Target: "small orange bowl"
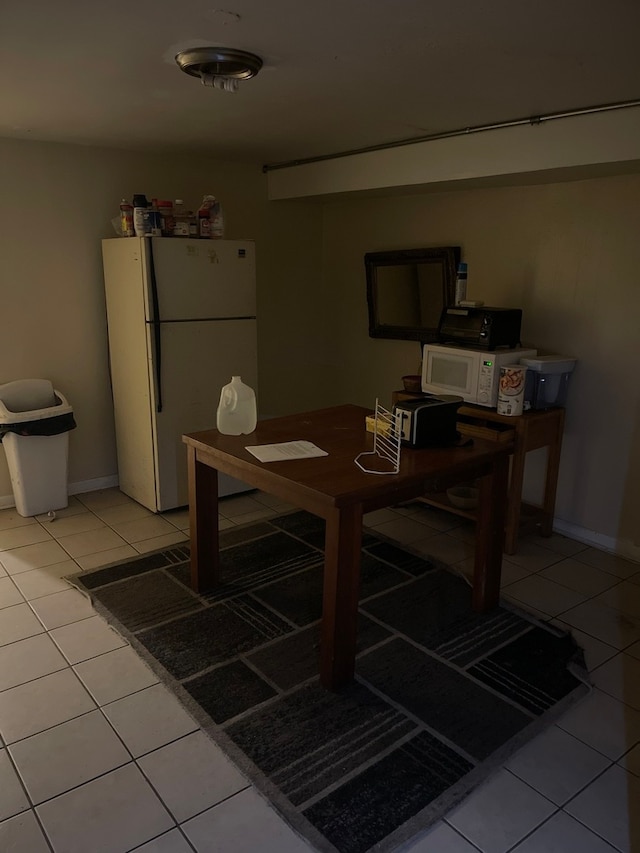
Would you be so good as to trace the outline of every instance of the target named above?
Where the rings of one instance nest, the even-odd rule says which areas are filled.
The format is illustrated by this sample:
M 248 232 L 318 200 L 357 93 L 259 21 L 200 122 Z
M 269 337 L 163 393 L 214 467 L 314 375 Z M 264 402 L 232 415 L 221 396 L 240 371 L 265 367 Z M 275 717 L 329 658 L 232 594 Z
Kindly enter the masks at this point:
M 406 375 L 402 377 L 403 386 L 406 392 L 420 393 L 422 389 L 421 388 L 421 375 Z

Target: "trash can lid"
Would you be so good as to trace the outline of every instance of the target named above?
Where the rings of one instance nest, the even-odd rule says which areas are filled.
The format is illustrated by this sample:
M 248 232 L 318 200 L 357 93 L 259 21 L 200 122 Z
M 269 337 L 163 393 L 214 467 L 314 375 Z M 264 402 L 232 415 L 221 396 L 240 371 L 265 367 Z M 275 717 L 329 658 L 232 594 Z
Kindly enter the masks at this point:
M 49 380 L 41 379 L 26 379 L 13 381 L 0 386 L 0 399 L 8 410 L 12 412 L 23 412 L 35 409 L 46 408 L 56 404 L 53 386 Z
M 52 384 L 49 380 L 39 379 L 26 379 L 13 381 L 0 386 L 0 425 L 10 423 L 23 422 L 33 419 L 42 419 L 48 417 L 57 416 L 72 410 L 65 397 L 54 389 Z

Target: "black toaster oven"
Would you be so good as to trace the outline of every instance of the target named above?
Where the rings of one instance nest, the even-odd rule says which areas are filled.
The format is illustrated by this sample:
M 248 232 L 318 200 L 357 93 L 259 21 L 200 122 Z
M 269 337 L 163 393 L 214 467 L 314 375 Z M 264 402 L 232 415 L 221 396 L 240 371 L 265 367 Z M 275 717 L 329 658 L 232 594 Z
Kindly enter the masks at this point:
M 473 307 L 450 306 L 443 309 L 438 329 L 438 340 L 442 343 L 454 343 L 461 346 L 469 346 L 491 350 L 501 347 L 514 348 L 520 344 L 522 310 L 513 308 Z

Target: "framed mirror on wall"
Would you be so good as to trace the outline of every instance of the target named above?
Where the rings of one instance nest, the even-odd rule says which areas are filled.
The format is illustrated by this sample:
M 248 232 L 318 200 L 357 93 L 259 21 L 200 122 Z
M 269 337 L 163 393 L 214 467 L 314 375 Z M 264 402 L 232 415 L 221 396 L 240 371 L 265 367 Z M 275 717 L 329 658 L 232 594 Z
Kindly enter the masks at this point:
M 460 246 L 374 252 L 365 254 L 365 264 L 370 337 L 431 342 L 436 341 L 439 321 L 443 308 L 454 303 L 456 270 L 460 259 Z

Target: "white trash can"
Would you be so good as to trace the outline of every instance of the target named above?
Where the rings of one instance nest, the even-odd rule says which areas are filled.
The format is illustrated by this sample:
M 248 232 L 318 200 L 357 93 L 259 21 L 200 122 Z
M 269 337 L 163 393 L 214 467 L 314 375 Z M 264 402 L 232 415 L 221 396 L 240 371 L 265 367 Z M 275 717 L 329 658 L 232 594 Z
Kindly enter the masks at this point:
M 76 426 L 72 408 L 62 393 L 54 388 L 49 380 L 29 379 L 11 382 L 0 386 L 0 439 L 5 450 L 17 511 L 21 516 L 28 517 L 63 508 L 68 505 L 68 432 Z

